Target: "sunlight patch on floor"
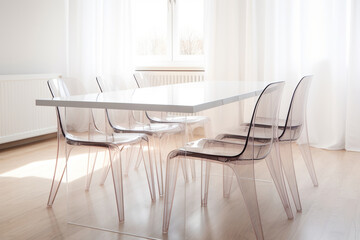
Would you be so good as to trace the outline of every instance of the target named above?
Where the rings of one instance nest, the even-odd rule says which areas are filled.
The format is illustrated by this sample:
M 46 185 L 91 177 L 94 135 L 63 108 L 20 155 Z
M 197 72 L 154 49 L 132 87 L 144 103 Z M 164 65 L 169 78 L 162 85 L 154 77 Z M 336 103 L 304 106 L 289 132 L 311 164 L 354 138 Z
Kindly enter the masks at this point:
M 30 177 L 35 177 L 47 179 L 52 180 L 54 172 L 55 164 L 55 159 L 49 159 L 47 160 L 37 161 L 27 164 L 15 169 L 0 174 L 0 178 L 3 177 L 23 178 Z M 71 174 L 71 178 L 69 178 L 69 181 L 73 181 L 82 177 L 86 176 L 86 170 L 84 167 L 87 162 L 88 154 L 77 154 L 71 156 L 70 161 L 72 162 L 71 165 L 74 169 L 77 174 Z M 103 164 L 104 157 L 102 153 L 98 155 L 98 160 L 95 166 L 94 171 L 102 168 Z

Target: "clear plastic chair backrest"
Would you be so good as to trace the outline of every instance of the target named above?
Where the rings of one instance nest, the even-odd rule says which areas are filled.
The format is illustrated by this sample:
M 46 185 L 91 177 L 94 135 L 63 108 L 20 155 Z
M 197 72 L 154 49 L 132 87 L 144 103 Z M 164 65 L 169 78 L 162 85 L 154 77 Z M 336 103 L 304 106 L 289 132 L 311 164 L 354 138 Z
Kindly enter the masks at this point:
M 151 85 L 150 81 L 149 80 L 145 78 L 143 74 L 139 72 L 137 72 L 133 74 L 135 81 L 138 87 L 139 88 L 150 87 Z
M 159 86 L 159 84 L 153 84 L 153 81 L 152 83 L 151 79 L 146 78 L 142 73 L 138 72 L 137 72 L 133 74 L 135 81 L 138 87 L 139 88 L 143 88 L 155 86 Z M 166 118 L 168 114 L 164 112 L 160 112 L 146 111 L 145 114 L 148 119 L 148 120 L 158 122 L 164 120 L 166 120 Z
M 283 82 L 270 83 L 267 87 L 266 87 L 258 98 L 252 116 L 250 124 L 246 141 L 246 145 L 243 152 L 240 156 L 240 158 L 255 159 L 262 159 L 266 157 L 269 153 L 271 149 L 274 138 L 277 138 L 277 129 L 278 121 L 279 109 L 282 93 L 285 83 Z M 263 121 L 263 119 L 269 119 L 269 126 L 262 128 L 255 128 L 255 126 Z
M 68 89 L 65 83 L 62 79 L 51 79 L 47 81 L 47 82 L 50 92 L 53 98 L 56 97 L 65 97 L 70 96 L 69 90 Z M 58 119 L 58 123 L 63 136 L 66 136 L 67 132 L 66 119 L 66 109 L 63 107 L 56 107 L 56 111 Z
M 56 109 L 58 120 L 58 125 L 64 137 L 68 138 L 77 139 L 90 139 L 90 133 L 94 132 L 96 128 L 97 129 L 91 109 L 80 108 L 76 108 L 56 107 Z M 62 79 L 52 79 L 47 82 L 50 91 L 53 97 L 66 97 L 71 96 L 68 87 Z
M 305 76 L 300 80 L 295 89 L 291 100 L 289 109 L 286 120 L 285 125 L 284 131 L 282 133 L 279 137 L 283 140 L 295 140 L 299 138 L 301 134 L 305 122 L 306 114 L 306 109 L 309 91 L 312 79 L 312 76 Z
M 108 119 L 108 123 L 113 127 L 120 129 L 128 129 L 134 126 L 137 122 L 137 121 L 134 115 L 133 111 L 125 110 L 120 110 L 106 109 L 106 114 Z M 109 92 L 119 90 L 117 86 L 114 85 L 112 81 L 108 81 L 112 79 L 109 79 L 105 80 L 101 77 L 96 77 L 96 80 L 98 85 L 101 92 Z

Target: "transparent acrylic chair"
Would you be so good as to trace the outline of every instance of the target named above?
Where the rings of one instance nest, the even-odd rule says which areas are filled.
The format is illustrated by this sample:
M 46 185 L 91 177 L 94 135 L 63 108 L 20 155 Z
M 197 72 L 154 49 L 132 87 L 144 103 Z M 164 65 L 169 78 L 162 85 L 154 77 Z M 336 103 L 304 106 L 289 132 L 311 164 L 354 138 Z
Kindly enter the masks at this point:
M 52 183 L 48 201 L 48 206 L 52 206 L 64 175 L 72 149 L 80 146 L 106 149 L 109 153 L 110 159 L 110 166 L 113 179 L 118 216 L 120 222 L 124 221 L 124 206 L 121 156 L 121 152 L 126 146 L 130 146 L 136 144 L 140 144 L 141 149 L 148 145 L 148 139 L 146 135 L 142 134 L 107 134 L 98 130 L 93 120 L 93 116 L 91 110 L 89 113 L 89 126 L 87 130 L 83 131 L 79 131 L 70 123 L 66 119 L 77 112 L 74 108 L 70 113 L 63 107 L 56 107 L 58 132 L 57 135 L 58 143 L 55 170 Z M 48 81 L 48 86 L 53 97 L 66 97 L 70 95 L 67 87 L 62 79 L 53 79 Z M 143 155 L 145 169 L 151 197 L 152 201 L 156 201 L 155 191 L 155 187 L 151 160 L 150 156 L 146 157 Z M 87 187 L 89 183 L 89 177 L 91 178 L 95 159 L 90 159 L 89 153 L 88 172 L 86 183 Z
M 306 117 L 306 109 L 309 90 L 313 76 L 305 76 L 298 83 L 292 95 L 286 119 L 280 119 L 278 129 L 278 138 L 275 142 L 275 150 L 279 150 L 282 164 L 295 205 L 298 212 L 302 211 L 302 208 L 299 194 L 294 166 L 292 151 L 292 143 L 296 141 L 306 165 L 314 186 L 318 186 L 318 182 L 309 145 L 307 124 Z M 263 118 L 258 121 L 255 126 L 258 129 L 267 128 L 271 125 L 269 119 Z M 237 132 L 237 138 L 246 134 L 247 124 L 243 124 L 246 126 Z M 216 139 L 225 139 L 228 141 L 234 140 L 234 137 L 226 137 L 226 135 L 219 135 Z
M 201 160 L 202 173 L 201 180 L 201 204 L 206 207 L 207 203 L 211 162 L 222 164 L 224 168 L 224 181 L 231 182 L 231 172 L 235 173 L 236 178 L 243 196 L 254 230 L 257 239 L 264 239 L 257 198 L 254 174 L 254 162 L 266 158 L 271 170 L 271 174 L 273 178 L 277 178 L 276 182 L 280 183 L 277 187 L 284 205 L 287 211 L 289 218 L 292 218 L 292 213 L 285 187 L 280 161 L 275 157 L 269 155 L 273 144 L 273 139 L 276 139 L 279 105 L 282 91 L 284 86 L 284 82 L 276 82 L 268 85 L 263 91 L 259 97 L 255 106 L 247 136 L 244 144 L 223 141 L 212 139 L 202 139 L 189 143 L 184 147 L 173 151 L 168 155 L 167 164 L 165 195 L 164 203 L 163 230 L 164 233 L 168 232 L 173 204 L 179 162 L 177 158 L 185 156 L 194 159 Z M 254 131 L 254 127 L 261 118 L 272 119 L 270 128 L 263 128 L 263 131 Z M 228 189 L 224 189 L 225 194 Z
M 155 123 L 175 123 L 186 124 L 186 128 L 188 137 L 187 138 L 194 141 L 194 131 L 198 128 L 202 128 L 204 132 L 204 137 L 209 137 L 211 128 L 210 123 L 210 119 L 205 116 L 185 116 L 187 117 L 179 116 L 171 116 L 167 114 L 161 113 L 162 114 L 151 112 L 145 112 L 145 115 L 150 122 Z M 137 85 L 140 88 L 147 87 L 151 87 L 150 81 L 144 77 L 142 73 L 136 71 L 133 75 Z M 190 160 L 190 166 L 191 170 L 192 178 L 196 178 L 195 166 L 195 162 Z
M 153 123 L 144 123 L 137 121 L 134 115 L 134 111 L 122 110 L 114 110 L 106 109 L 106 121 L 110 126 L 113 131 L 117 133 L 138 133 L 145 134 L 149 139 L 149 143 L 151 148 L 148 148 L 155 161 L 155 166 L 157 177 L 158 187 L 160 196 L 163 196 L 163 181 L 164 176 L 163 171 L 163 153 L 164 147 L 163 141 L 168 139 L 169 136 L 174 135 L 179 135 L 184 133 L 184 127 L 180 124 L 175 123 L 171 124 Z M 96 80 L 101 92 L 106 92 L 113 91 L 117 88 L 108 81 L 106 82 L 100 77 L 96 77 Z M 185 166 L 182 164 L 184 177 L 186 176 L 185 170 Z M 124 120 L 124 118 L 120 119 L 118 115 L 127 116 Z M 141 155 L 138 155 L 138 163 L 140 159 Z M 127 172 L 129 168 L 129 164 L 128 163 L 126 171 Z

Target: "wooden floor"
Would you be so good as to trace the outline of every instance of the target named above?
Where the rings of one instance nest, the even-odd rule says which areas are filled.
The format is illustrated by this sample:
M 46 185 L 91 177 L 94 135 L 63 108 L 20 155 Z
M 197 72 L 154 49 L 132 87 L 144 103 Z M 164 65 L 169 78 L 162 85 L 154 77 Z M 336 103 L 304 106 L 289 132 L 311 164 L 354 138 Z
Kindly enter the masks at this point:
M 110 177 L 102 188 L 96 177 L 102 170 L 98 167 L 89 192 L 83 191 L 84 175 L 69 174 L 69 197 L 67 202 L 66 181 L 62 186 L 53 207 L 48 209 L 46 205 L 55 161 L 56 139 L 0 152 L 0 239 L 142 239 L 134 235 L 142 236 L 147 235 L 155 238 L 184 239 L 255 239 L 245 206 L 238 188 L 234 185 L 230 198 L 222 198 L 221 175 L 217 166 L 213 167 L 209 197 L 209 205 L 205 208 L 200 206 L 199 178 L 191 179 L 186 184 L 179 173 L 178 188 L 179 194 L 175 196 L 174 210 L 168 235 L 161 235 L 162 199 L 157 198 L 156 203 L 151 203 L 147 186 L 144 180 L 142 168 L 136 171 L 132 166 L 128 176 L 124 176 L 125 222 L 120 225 L 116 220 L 116 210 Z M 288 221 L 264 162 L 256 164 L 257 190 L 265 239 L 301 239 L 327 240 L 360 239 L 360 153 L 341 151 L 330 151 L 318 149 L 312 149 L 313 156 L 320 187 L 314 188 L 298 150 L 295 146 L 294 151 L 296 168 L 303 209 L 302 213 L 296 213 L 293 220 Z M 86 151 L 73 152 L 73 162 L 86 162 Z M 68 221 L 75 223 L 104 228 L 111 231 L 105 231 L 69 224 Z M 127 235 L 116 233 L 117 231 L 129 233 Z

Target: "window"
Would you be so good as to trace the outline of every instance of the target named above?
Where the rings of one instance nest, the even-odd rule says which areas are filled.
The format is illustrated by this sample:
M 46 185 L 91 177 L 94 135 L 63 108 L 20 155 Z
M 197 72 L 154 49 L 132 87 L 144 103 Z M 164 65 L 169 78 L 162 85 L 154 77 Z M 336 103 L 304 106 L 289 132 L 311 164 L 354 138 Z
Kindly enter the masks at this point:
M 133 7 L 134 11 L 133 15 L 134 49 L 135 60 L 138 65 L 159 65 L 172 66 L 188 64 L 202 66 L 204 49 L 203 43 L 204 35 L 203 27 L 204 21 L 204 0 L 135 0 Z

